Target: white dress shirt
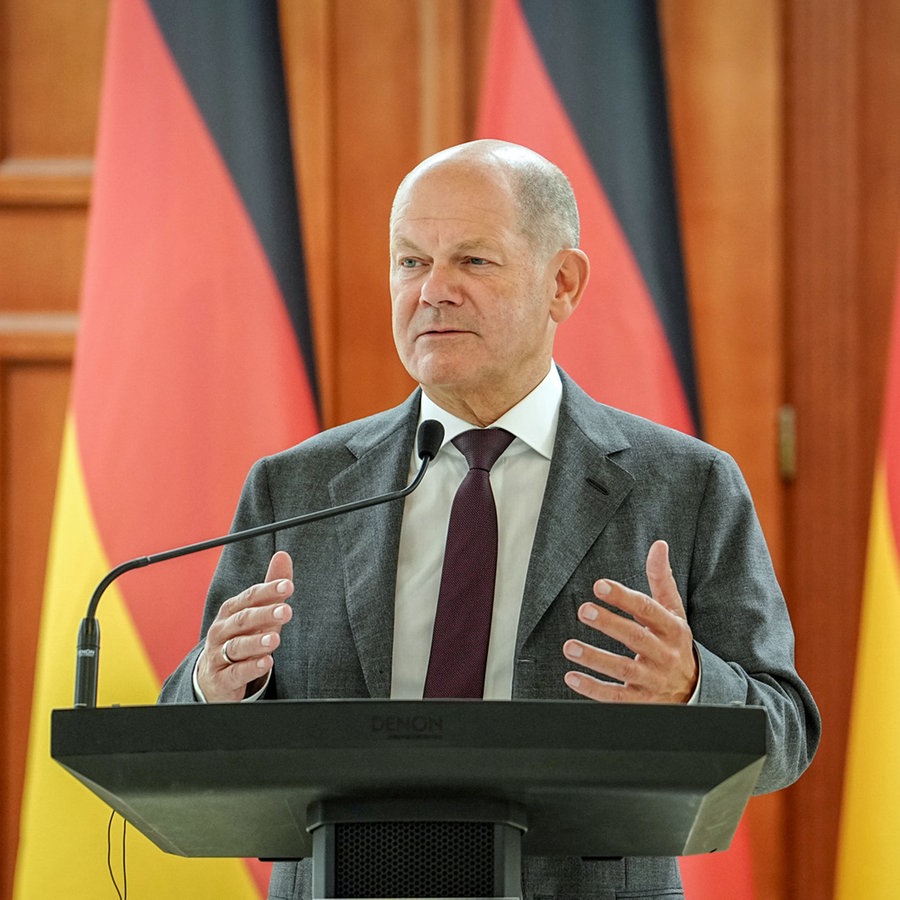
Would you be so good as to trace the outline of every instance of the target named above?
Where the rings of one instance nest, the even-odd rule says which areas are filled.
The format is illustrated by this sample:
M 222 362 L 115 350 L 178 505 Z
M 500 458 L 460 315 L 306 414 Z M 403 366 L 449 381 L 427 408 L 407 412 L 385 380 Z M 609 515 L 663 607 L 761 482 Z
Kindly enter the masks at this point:
M 484 690 L 484 699 L 509 699 L 511 695 L 516 635 L 527 570 L 546 483 L 558 421 L 563 386 L 553 364 L 543 382 L 492 425 L 510 431 L 516 438 L 491 469 L 491 482 L 498 514 L 498 551 L 493 614 Z M 422 393 L 420 420 L 437 419 L 445 427 L 444 442 L 419 488 L 406 499 L 400 536 L 395 605 L 391 697 L 397 699 L 422 699 L 429 657 L 452 500 L 468 469 L 464 456 L 451 442 L 456 435 L 475 427 L 440 408 Z M 410 462 L 410 478 L 418 468 L 419 461 L 414 450 Z

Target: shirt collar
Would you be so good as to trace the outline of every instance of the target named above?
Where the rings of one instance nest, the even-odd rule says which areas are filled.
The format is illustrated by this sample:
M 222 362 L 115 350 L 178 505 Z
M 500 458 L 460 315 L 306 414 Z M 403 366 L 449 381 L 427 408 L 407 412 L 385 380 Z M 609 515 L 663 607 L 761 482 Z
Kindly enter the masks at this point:
M 546 458 L 551 460 L 562 396 L 562 383 L 555 364 L 551 364 L 548 374 L 532 391 L 490 426 L 506 429 L 531 448 Z M 436 404 L 423 391 L 421 398 L 419 422 L 433 418 L 442 424 L 445 431 L 442 447 L 463 431 L 471 429 L 473 425 L 448 412 Z

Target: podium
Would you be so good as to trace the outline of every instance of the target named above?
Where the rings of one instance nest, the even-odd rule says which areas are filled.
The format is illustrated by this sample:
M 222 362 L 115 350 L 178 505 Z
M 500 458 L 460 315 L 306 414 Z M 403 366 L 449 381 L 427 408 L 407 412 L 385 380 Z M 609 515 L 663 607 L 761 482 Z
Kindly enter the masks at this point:
M 164 851 L 188 857 L 256 857 L 272 860 L 313 857 L 313 897 L 510 897 L 519 895 L 521 854 L 594 857 L 667 856 L 712 852 L 728 847 L 764 762 L 766 714 L 761 708 L 704 706 L 608 705 L 584 701 L 318 700 L 227 704 L 59 709 L 52 712 L 51 756 Z M 413 873 L 406 887 L 382 884 L 408 870 Z M 444 867 L 450 871 L 449 880 L 431 870 Z M 419 885 L 438 885 L 428 894 Z

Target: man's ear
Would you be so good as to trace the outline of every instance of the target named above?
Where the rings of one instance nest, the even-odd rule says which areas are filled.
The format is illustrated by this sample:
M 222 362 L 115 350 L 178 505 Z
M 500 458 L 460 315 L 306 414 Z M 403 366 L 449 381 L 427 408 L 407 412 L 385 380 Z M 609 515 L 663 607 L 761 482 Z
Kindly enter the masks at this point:
M 580 301 L 589 279 L 590 265 L 587 255 L 579 249 L 567 249 L 558 253 L 559 263 L 555 278 L 556 282 L 556 291 L 550 309 L 551 317 L 556 324 L 561 324 L 572 314 Z

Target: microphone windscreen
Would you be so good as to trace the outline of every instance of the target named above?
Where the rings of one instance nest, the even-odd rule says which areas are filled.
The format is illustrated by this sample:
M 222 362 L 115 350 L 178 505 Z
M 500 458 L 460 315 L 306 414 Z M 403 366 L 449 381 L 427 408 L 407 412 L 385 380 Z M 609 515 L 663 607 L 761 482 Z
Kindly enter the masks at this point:
M 419 427 L 417 437 L 417 452 L 420 459 L 433 460 L 439 451 L 443 440 L 444 428 L 442 424 L 436 420 L 424 420 Z

